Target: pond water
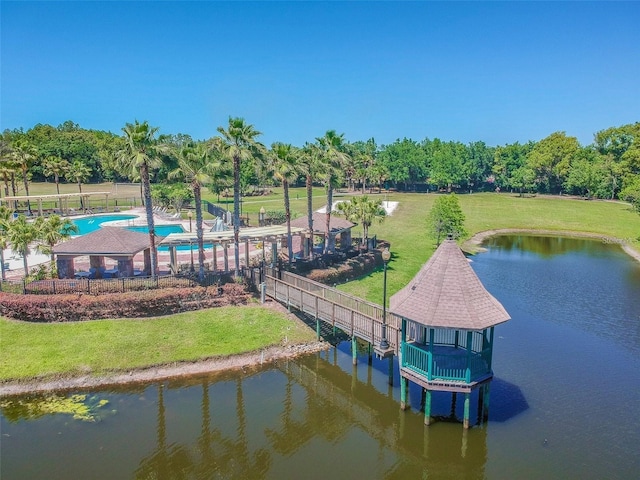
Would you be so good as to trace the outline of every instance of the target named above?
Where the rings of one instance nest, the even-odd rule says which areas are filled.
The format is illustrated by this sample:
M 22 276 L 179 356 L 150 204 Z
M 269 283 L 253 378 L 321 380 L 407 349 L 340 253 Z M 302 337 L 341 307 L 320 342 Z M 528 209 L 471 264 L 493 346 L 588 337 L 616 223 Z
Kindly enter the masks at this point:
M 487 252 L 474 256 L 472 265 L 489 291 L 501 301 L 514 319 L 497 327 L 489 422 L 466 431 L 452 417 L 462 418 L 462 398 L 452 405 L 452 395 L 435 393 L 433 412 L 441 418 L 426 428 L 420 411 L 421 393 L 415 386 L 409 391 L 411 410 L 400 412 L 397 367 L 393 388 L 388 385 L 387 362 L 373 358 L 370 366 L 364 344 L 356 367 L 351 366 L 350 342 L 341 342 L 326 352 L 249 371 L 62 394 L 57 397 L 37 395 L 2 400 L 0 417 L 1 439 L 0 477 L 4 480 L 18 479 L 119 478 L 306 478 L 356 478 L 619 479 L 637 478 L 640 467 L 640 387 L 640 264 L 627 257 L 619 247 L 590 240 L 514 236 L 489 239 Z M 70 414 L 48 412 L 65 410 L 76 414 L 77 420 Z

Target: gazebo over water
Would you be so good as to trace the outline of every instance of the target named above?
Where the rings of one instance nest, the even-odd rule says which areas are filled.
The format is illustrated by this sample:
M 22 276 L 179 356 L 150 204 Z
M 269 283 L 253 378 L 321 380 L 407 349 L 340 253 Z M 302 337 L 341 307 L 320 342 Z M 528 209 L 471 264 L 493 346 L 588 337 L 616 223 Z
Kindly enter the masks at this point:
M 488 415 L 489 383 L 493 377 L 492 360 L 495 326 L 510 319 L 509 315 L 503 307 L 484 287 L 470 266 L 468 261 L 454 240 L 448 239 L 441 244 L 433 255 L 409 284 L 390 298 L 390 311 L 402 318 L 400 366 L 401 386 L 401 408 L 406 408 L 407 381 L 412 381 L 425 389 L 425 424 L 431 423 L 431 391 L 453 392 L 454 400 L 457 393 L 463 393 L 465 397 L 463 425 L 469 427 L 470 392 L 480 387 L 480 401 L 483 411 L 483 419 Z

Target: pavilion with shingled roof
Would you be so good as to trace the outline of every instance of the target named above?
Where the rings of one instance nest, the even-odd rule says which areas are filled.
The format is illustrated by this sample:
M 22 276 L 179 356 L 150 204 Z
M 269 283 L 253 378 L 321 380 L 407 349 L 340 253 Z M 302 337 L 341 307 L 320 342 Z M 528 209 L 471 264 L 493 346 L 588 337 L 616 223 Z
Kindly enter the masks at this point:
M 488 414 L 489 383 L 493 377 L 492 362 L 495 326 L 510 319 L 509 315 L 500 303 L 484 287 L 470 265 L 468 260 L 454 240 L 448 238 L 437 249 L 429 260 L 406 286 L 390 298 L 390 312 L 402 318 L 400 361 L 401 393 L 401 408 L 406 409 L 407 380 L 419 385 L 425 390 L 425 424 L 429 425 L 431 421 L 431 391 L 452 392 L 454 406 L 456 393 L 465 394 L 463 426 L 469 429 L 469 409 L 471 392 L 480 387 L 479 402 L 482 407 L 482 419 L 486 419 Z
M 81 256 L 89 256 L 91 270 L 93 274 L 91 278 L 98 278 L 111 276 L 126 277 L 134 277 L 133 258 L 140 252 L 144 252 L 144 269 L 142 273 L 149 275 L 151 271 L 150 248 L 150 242 L 148 233 L 138 232 L 119 227 L 103 227 L 91 233 L 73 238 L 54 247 L 53 252 L 56 257 L 56 262 L 58 274 L 58 278 L 74 278 L 75 273 L 74 258 Z M 117 259 L 118 265 L 116 272 L 105 272 L 105 258 Z M 157 237 L 158 241 L 163 237 Z
M 326 213 L 314 212 L 312 216 L 313 227 L 313 232 L 309 232 L 308 227 L 308 216 L 300 217 L 290 221 L 290 226 L 305 229 L 308 242 L 303 242 L 303 255 L 308 258 L 311 252 L 314 236 L 322 237 L 322 244 L 329 241 L 329 251 L 334 251 L 335 238 L 339 238 L 340 244 L 340 249 L 345 251 L 351 249 L 352 239 L 351 230 L 356 224 L 338 216 L 333 213 L 330 218 L 329 233 L 329 237 L 327 240 L 326 223 Z

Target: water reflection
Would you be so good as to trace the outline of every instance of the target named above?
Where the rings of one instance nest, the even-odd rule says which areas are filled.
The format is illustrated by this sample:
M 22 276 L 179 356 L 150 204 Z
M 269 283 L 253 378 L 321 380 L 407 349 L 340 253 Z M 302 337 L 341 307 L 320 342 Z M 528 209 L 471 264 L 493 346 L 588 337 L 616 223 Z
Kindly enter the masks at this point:
M 464 401 L 448 394 L 433 395 L 433 413 L 442 420 L 425 429 L 420 388 L 409 390 L 410 411 L 400 412 L 396 362 L 396 386 L 388 385 L 387 362 L 370 357 L 360 344 L 357 365 L 353 366 L 349 341 L 325 352 L 252 371 L 183 378 L 151 384 L 139 384 L 95 390 L 87 397 L 108 401 L 108 416 L 98 409 L 103 421 L 94 423 L 73 420 L 71 416 L 48 412 L 35 418 L 17 412 L 30 411 L 24 402 L 42 403 L 44 395 L 3 400 L 0 422 L 2 432 L 1 473 L 3 480 L 21 479 L 116 478 L 165 479 L 182 478 L 237 478 L 242 479 L 319 478 L 494 478 L 633 478 L 640 469 L 637 447 L 640 442 L 640 422 L 634 413 L 640 409 L 636 389 L 629 387 L 640 383 L 639 267 L 623 254 L 596 241 L 591 245 L 548 257 L 504 246 L 474 257 L 472 265 L 490 292 L 503 303 L 514 319 L 497 330 L 489 422 L 466 431 L 458 424 Z M 88 392 L 68 392 L 62 398 Z
M 581 252 L 591 255 L 600 255 L 604 251 L 602 247 L 604 243 L 602 239 L 596 240 L 592 239 L 542 236 L 538 235 L 526 234 L 528 235 L 505 235 L 493 236 L 484 241 L 484 245 L 493 249 L 499 249 L 509 252 L 517 251 L 523 253 L 532 253 L 544 258 L 549 258 L 564 255 L 570 252 Z

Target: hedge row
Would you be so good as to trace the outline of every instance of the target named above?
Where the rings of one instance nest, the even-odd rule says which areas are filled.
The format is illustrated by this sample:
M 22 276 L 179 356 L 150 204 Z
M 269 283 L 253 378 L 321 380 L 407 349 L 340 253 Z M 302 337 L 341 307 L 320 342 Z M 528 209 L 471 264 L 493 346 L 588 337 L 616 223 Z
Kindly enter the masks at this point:
M 379 267 L 383 265 L 380 250 L 374 250 L 349 259 L 338 266 L 312 270 L 306 274 L 306 278 L 328 285 L 332 285 L 345 282 L 369 273 Z
M 0 293 L 0 315 L 15 319 L 36 322 L 58 322 L 90 320 L 108 318 L 133 318 L 159 316 L 200 309 L 230 305 L 240 305 L 248 303 L 251 296 L 244 285 L 230 283 L 220 287 L 221 291 L 216 287 L 169 288 L 136 292 L 118 293 L 98 296 L 78 294 L 45 296 L 41 295 L 19 295 L 7 293 Z

